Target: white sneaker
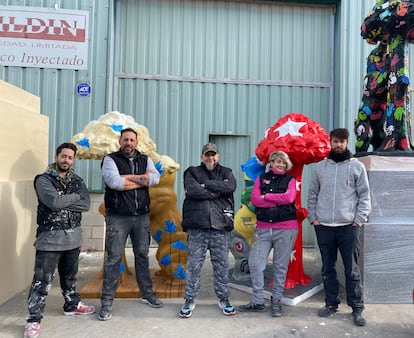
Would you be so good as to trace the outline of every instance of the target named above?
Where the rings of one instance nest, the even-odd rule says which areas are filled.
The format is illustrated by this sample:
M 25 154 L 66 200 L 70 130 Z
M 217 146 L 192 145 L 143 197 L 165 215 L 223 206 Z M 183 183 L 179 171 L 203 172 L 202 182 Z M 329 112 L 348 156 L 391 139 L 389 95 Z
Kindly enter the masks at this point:
M 40 331 L 40 322 L 29 322 L 25 324 L 24 338 L 35 338 L 39 337 Z

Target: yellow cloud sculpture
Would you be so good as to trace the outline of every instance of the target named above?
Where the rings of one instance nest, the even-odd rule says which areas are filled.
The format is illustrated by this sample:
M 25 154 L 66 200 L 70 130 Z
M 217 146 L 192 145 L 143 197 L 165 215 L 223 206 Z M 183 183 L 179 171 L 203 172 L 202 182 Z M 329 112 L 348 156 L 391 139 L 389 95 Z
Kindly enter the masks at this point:
M 71 142 L 75 143 L 78 147 L 77 158 L 82 159 L 89 159 L 100 160 L 107 154 L 119 150 L 119 145 L 118 141 L 121 129 L 132 128 L 137 132 L 139 141 L 137 149 L 151 158 L 155 164 L 160 163 L 162 171 L 171 172 L 177 171 L 180 167 L 172 158 L 166 155 L 161 155 L 156 152 L 156 145 L 149 135 L 148 129 L 144 126 L 135 122 L 132 117 L 121 113 L 117 111 L 112 111 L 101 116 L 96 120 L 91 121 L 81 132 L 73 136 Z

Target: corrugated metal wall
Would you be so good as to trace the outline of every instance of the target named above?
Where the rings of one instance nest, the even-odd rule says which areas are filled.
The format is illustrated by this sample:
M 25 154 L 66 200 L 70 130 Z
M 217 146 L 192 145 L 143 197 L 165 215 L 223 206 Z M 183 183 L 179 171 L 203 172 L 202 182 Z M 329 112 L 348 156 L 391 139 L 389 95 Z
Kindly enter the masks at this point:
M 360 27 L 364 18 L 373 7 L 375 3 L 375 0 L 363 1 L 352 0 L 354 1 L 341 1 L 341 5 L 338 12 L 340 20 L 336 28 L 335 35 L 335 50 L 337 54 L 336 60 L 337 63 L 335 71 L 335 88 L 336 92 L 335 97 L 335 105 L 334 126 L 352 128 L 358 109 L 362 94 L 362 88 L 363 80 L 366 70 L 366 59 L 373 46 L 368 44 L 361 38 L 360 31 Z M 352 132 L 351 149 L 354 152 L 354 137 Z
M 86 10 L 90 12 L 89 19 L 89 45 L 88 70 L 67 70 L 39 68 L 0 67 L 0 78 L 10 83 L 41 97 L 41 113 L 49 117 L 50 138 L 49 147 L 49 160 L 52 161 L 54 157 L 54 150 L 60 143 L 70 141 L 73 135 L 81 131 L 87 123 L 97 118 L 107 111 L 107 83 L 108 29 L 111 10 L 108 2 L 104 1 L 92 0 L 77 1 L 73 0 L 59 0 L 60 8 L 69 9 Z M 102 183 L 100 172 L 100 163 L 96 161 L 77 161 L 76 166 L 77 170 L 85 179 L 90 189 L 101 189 Z M 29 0 L 25 1 L 13 0 L 0 0 L 0 5 L 41 7 L 54 8 L 55 1 L 41 1 Z M 81 97 L 76 94 L 76 85 L 85 81 L 92 86 L 92 94 L 88 97 Z
M 337 1 L 336 14 L 331 6 L 300 5 L 298 1 L 226 1 L 114 0 L 101 1 L 93 0 L 59 0 L 60 8 L 90 10 L 90 37 L 88 71 L 80 71 L 8 67 L 0 67 L 0 78 L 42 97 L 42 113 L 50 117 L 50 149 L 79 132 L 90 121 L 95 119 L 105 112 L 117 109 L 136 118 L 137 122 L 144 124 L 157 144 L 159 153 L 170 155 L 184 167 L 198 162 L 201 145 L 210 139 L 226 140 L 223 149 L 232 149 L 237 154 L 242 151 L 226 142 L 231 138 L 219 136 L 235 134 L 235 139 L 246 141 L 245 134 L 249 139 L 249 152 L 253 155 L 255 146 L 263 136 L 264 130 L 281 116 L 292 111 L 302 112 L 321 122 L 326 128 L 344 126 L 351 128 L 359 105 L 367 55 L 372 48 L 360 38 L 360 26 L 364 17 L 373 6 L 376 0 L 363 1 L 357 0 Z M 102 186 L 98 161 L 77 161 L 77 170 L 85 178 L 91 190 L 100 190 Z M 0 0 L 0 5 L 53 7 L 56 1 L 16 0 Z M 78 82 L 90 82 L 93 94 L 88 98 L 76 96 L 75 87 Z M 182 169 L 177 176 L 176 190 L 179 196 L 179 208 L 182 200 Z M 311 167 L 307 166 L 304 173 L 304 192 Z M 334 38 L 334 48 L 326 44 Z M 244 161 L 245 154 L 240 154 L 240 162 Z M 411 74 L 414 60 L 410 58 Z M 330 65 L 331 56 L 335 62 Z
M 164 132 L 177 121 L 179 126 L 190 133 L 188 139 L 197 140 L 196 144 L 184 141 L 182 146 L 194 144 L 197 148 L 195 153 L 187 152 L 190 162 L 199 151 L 198 145 L 206 140 L 207 134 L 192 136 L 193 130 L 244 132 L 249 131 L 262 135 L 267 126 L 274 123 L 279 116 L 294 110 L 307 112 L 328 126 L 329 94 L 332 84 L 330 69 L 331 21 L 332 8 L 290 5 L 217 1 L 170 1 L 148 0 L 134 2 L 118 1 L 120 29 L 116 37 L 120 39 L 117 76 L 120 80 L 117 102 L 117 107 L 123 112 L 132 115 L 156 133 L 157 144 L 176 153 L 178 142 L 171 142 L 178 136 L 174 129 L 172 135 Z
M 268 126 L 272 125 L 282 116 L 293 111 L 301 112 L 320 122 L 328 129 L 330 125 L 333 97 L 333 26 L 334 6 L 301 6 L 297 4 L 237 2 L 225 1 L 142 0 L 133 2 L 117 1 L 117 21 L 119 25 L 116 37 L 119 42 L 119 68 L 114 71 L 120 82 L 116 100 L 118 111 L 134 116 L 136 120 L 148 127 L 160 153 L 167 153 L 180 163 L 183 169 L 199 162 L 201 146 L 208 141 L 211 133 L 232 135 L 245 134 L 250 136 L 250 150 L 229 161 L 229 153 L 236 154 L 238 145 L 235 137 L 233 147 L 226 145 L 230 152 L 221 156 L 221 162 L 232 167 L 238 177 L 242 177 L 239 166 L 254 154 L 254 149 Z M 177 193 L 183 201 L 182 170 L 178 175 Z M 245 183 L 239 180 L 238 198 Z

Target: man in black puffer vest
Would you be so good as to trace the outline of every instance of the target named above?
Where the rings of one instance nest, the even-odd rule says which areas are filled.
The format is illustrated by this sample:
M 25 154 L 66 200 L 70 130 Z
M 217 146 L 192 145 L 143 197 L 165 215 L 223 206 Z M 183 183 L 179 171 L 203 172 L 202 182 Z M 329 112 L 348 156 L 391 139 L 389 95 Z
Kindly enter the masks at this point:
M 39 336 L 40 324 L 46 304 L 46 299 L 52 283 L 56 266 L 58 267 L 61 291 L 65 301 L 63 308 L 65 315 L 90 314 L 95 312 L 95 308 L 82 303 L 79 294 L 76 290 L 78 266 L 78 261 L 82 239 L 81 220 L 81 212 L 89 210 L 90 204 L 89 193 L 82 179 L 74 173 L 72 166 L 75 159 L 77 148 L 73 143 L 63 143 L 56 149 L 55 163 L 50 164 L 44 173 L 35 177 L 34 186 L 38 198 L 37 219 L 38 225 L 35 244 L 36 251 L 33 281 L 28 296 L 28 314 L 24 337 L 30 338 Z
M 118 286 L 120 266 L 126 243 L 127 237 L 130 236 L 134 251 L 136 279 L 142 296 L 142 301 L 152 307 L 159 308 L 163 306 L 162 302 L 156 297 L 152 287 L 152 280 L 150 275 L 148 253 L 149 255 L 150 233 L 149 206 L 150 202 L 148 187 L 159 183 L 160 175 L 150 158 L 136 150 L 138 143 L 137 132 L 131 128 L 127 128 L 121 131 L 119 142 L 120 150 L 105 156 L 102 165 L 102 175 L 106 186 L 105 190 L 106 228 L 106 248 L 107 254 L 104 266 L 104 271 L 101 301 L 102 306 L 97 319 L 104 321 L 112 318 L 112 305 L 116 290 Z

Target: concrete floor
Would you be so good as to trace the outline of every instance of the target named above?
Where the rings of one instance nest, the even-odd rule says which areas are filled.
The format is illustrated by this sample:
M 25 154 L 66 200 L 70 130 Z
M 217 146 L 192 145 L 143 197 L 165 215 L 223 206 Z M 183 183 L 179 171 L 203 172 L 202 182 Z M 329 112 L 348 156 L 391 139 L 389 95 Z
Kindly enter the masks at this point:
M 163 299 L 164 307 L 160 309 L 153 309 L 135 299 L 116 299 L 113 306 L 113 318 L 105 323 L 97 320 L 96 315 L 69 317 L 63 315 L 62 307 L 63 302 L 56 280 L 47 300 L 47 306 L 42 323 L 40 336 L 44 338 L 89 337 L 109 338 L 136 337 L 202 337 L 253 337 L 257 338 L 268 337 L 307 337 L 311 338 L 336 337 L 379 337 L 414 338 L 414 304 L 367 304 L 365 314 L 368 324 L 364 327 L 355 327 L 352 322 L 350 308 L 343 304 L 340 305 L 340 312 L 328 319 L 317 317 L 317 311 L 323 304 L 323 291 L 294 306 L 283 306 L 283 318 L 271 318 L 269 304 L 265 313 L 241 313 L 228 317 L 224 316 L 218 307 L 212 286 L 212 271 L 210 262 L 206 261 L 203 270 L 203 276 L 200 294 L 196 301 L 196 307 L 191 318 L 185 319 L 178 318 L 178 312 L 183 303 L 183 299 L 175 298 Z M 23 337 L 25 321 L 27 292 L 23 292 L 0 306 L 0 338 Z M 80 263 L 79 282 L 79 289 L 102 268 L 103 252 L 82 254 Z M 235 306 L 246 303 L 250 300 L 250 294 L 232 288 L 231 300 Z M 99 299 L 84 299 L 85 303 L 99 307 Z M 151 264 L 154 269 L 157 265 L 154 258 L 155 249 L 151 249 Z M 127 250 L 128 262 L 132 254 Z M 307 268 L 305 263 L 305 273 Z

